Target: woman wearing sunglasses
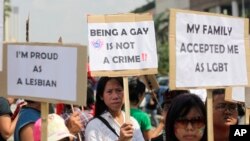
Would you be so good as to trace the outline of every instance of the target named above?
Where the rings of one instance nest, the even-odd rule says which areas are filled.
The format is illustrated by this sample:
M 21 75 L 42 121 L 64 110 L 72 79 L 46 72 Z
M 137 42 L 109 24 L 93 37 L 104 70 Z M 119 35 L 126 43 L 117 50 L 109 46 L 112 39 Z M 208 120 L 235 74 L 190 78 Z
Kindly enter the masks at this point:
M 175 98 L 172 102 L 167 114 L 165 126 L 166 136 L 166 141 L 205 141 L 207 140 L 206 131 L 206 113 L 205 106 L 201 99 L 196 95 L 188 93 L 186 94 L 180 95 Z

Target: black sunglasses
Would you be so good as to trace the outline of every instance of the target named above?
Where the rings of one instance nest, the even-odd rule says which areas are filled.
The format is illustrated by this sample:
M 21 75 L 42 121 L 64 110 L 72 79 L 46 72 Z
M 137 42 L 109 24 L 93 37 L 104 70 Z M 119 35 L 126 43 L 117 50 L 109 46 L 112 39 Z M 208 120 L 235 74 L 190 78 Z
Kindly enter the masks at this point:
M 193 126 L 191 127 L 198 129 L 196 128 L 200 128 L 204 126 L 205 124 L 205 119 L 201 117 L 197 117 L 190 119 L 184 118 L 180 118 L 175 121 L 175 124 L 178 125 L 179 128 L 187 128 L 187 127 L 189 123 Z

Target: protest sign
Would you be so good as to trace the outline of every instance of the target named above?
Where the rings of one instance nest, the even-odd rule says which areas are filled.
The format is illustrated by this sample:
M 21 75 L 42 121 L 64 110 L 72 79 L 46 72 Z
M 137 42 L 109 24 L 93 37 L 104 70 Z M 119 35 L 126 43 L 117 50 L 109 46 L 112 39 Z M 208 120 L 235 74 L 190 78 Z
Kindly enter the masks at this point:
M 3 72 L 1 75 L 1 80 L 3 81 L 3 85 L 0 86 L 3 90 L 3 94 L 6 94 L 7 96 L 22 97 L 28 99 L 37 101 L 56 102 L 60 102 L 74 104 L 85 105 L 86 97 L 86 83 L 87 79 L 86 72 L 87 70 L 86 65 L 87 55 L 86 51 L 86 47 L 78 45 L 74 45 L 41 43 L 5 43 L 4 46 L 4 67 Z
M 226 101 L 239 102 L 245 103 L 245 93 L 247 88 L 245 87 L 227 87 L 225 93 L 225 99 Z
M 207 93 L 206 89 L 189 89 L 190 93 L 192 93 L 197 95 L 201 98 L 204 103 L 206 102 L 207 94 Z
M 89 55 L 90 71 L 93 76 L 129 76 L 133 75 L 156 74 L 157 72 L 158 64 L 157 57 L 156 44 L 155 37 L 154 24 L 152 20 L 152 15 L 148 14 L 124 14 L 120 15 L 92 15 L 88 16 L 88 29 L 89 51 Z
M 3 34 L 4 36 L 3 30 L 3 26 L 4 22 L 3 24 L 4 15 L 3 0 L 0 0 L 0 71 L 2 71 L 2 57 L 3 51 L 2 53 L 3 49 L 2 50 L 3 46 L 2 48 L 3 41 Z
M 241 18 L 217 14 L 184 10 L 171 9 L 170 12 L 169 41 L 169 46 L 170 74 L 169 76 L 170 80 L 170 89 L 191 88 L 207 88 L 207 121 L 208 141 L 214 141 L 213 122 L 213 109 L 212 88 L 230 86 L 244 86 L 248 85 L 249 75 L 249 66 L 247 62 L 249 59 L 249 37 L 248 33 L 249 27 L 249 23 L 248 19 Z
M 179 10 L 172 10 L 170 18 L 170 33 L 169 37 L 170 45 L 170 88 L 181 88 L 204 87 L 238 86 L 243 86 L 248 85 L 248 65 L 246 57 L 249 46 L 248 37 L 249 39 L 248 30 L 248 20 L 243 18 L 234 17 L 216 14 Z
M 111 76 L 109 77 L 122 76 L 123 78 L 124 96 L 125 106 L 125 119 L 127 122 L 130 118 L 130 109 L 128 89 L 128 76 L 144 75 L 157 74 L 158 64 L 156 46 L 155 36 L 154 25 L 151 14 L 119 14 L 115 15 L 91 15 L 87 17 L 88 21 L 89 61 L 89 68 L 93 76 Z

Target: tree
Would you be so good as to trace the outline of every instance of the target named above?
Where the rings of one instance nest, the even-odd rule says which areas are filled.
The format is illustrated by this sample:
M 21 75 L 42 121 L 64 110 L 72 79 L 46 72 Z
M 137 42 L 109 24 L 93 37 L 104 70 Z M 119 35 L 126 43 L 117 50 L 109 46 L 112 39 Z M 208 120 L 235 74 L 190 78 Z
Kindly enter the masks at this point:
M 168 75 L 169 69 L 169 51 L 168 42 L 163 43 L 165 44 L 161 44 L 157 43 L 158 48 L 157 53 L 158 51 L 158 71 L 159 75 Z
M 169 66 L 168 41 L 168 24 L 169 20 L 168 16 L 170 16 L 164 12 L 154 16 L 155 29 L 156 39 L 157 48 L 158 58 L 158 67 L 159 75 L 168 75 L 169 70 Z M 152 1 L 143 6 L 135 9 L 136 10 L 130 11 L 133 13 L 141 13 L 149 11 L 155 8 L 155 1 Z
M 164 12 L 165 13 L 161 13 L 155 16 L 154 20 L 155 26 L 156 38 L 157 48 L 157 52 L 159 57 L 158 58 L 158 70 L 160 75 L 168 75 L 169 69 L 169 55 L 168 38 L 168 31 L 169 15 Z

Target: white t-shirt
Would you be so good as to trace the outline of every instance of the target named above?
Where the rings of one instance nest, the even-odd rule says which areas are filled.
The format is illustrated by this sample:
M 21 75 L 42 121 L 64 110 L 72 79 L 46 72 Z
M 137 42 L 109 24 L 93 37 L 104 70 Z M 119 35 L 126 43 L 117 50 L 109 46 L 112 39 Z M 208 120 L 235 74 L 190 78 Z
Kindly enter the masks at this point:
M 114 141 L 118 140 L 118 138 L 102 121 L 97 118 L 94 118 L 88 123 L 85 131 L 85 141 Z M 130 119 L 133 125 L 134 129 L 134 133 L 132 139 L 132 141 L 144 141 L 144 139 L 138 123 L 133 117 L 130 117 Z M 106 112 L 101 115 L 101 116 L 108 121 L 108 122 L 118 135 L 120 135 L 120 129 L 121 125 L 117 124 L 119 123 L 115 121 L 112 116 L 109 112 Z M 124 118 L 125 120 L 125 114 L 126 113 L 122 112 Z

